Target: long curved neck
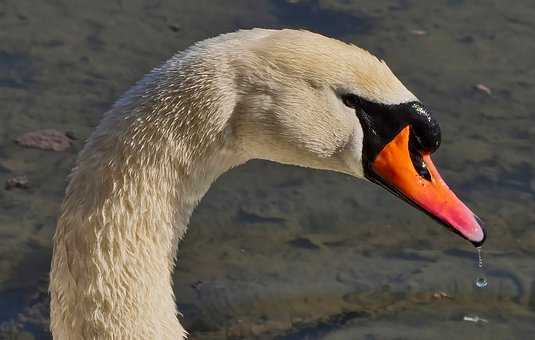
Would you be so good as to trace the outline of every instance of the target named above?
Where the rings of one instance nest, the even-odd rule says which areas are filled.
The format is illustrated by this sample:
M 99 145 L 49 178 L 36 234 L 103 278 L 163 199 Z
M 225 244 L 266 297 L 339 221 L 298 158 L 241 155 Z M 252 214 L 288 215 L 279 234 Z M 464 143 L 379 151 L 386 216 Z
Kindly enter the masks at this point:
M 201 163 L 191 166 L 192 174 L 188 174 L 175 164 L 172 158 L 163 162 L 151 163 L 146 156 L 157 151 L 150 148 L 146 149 L 147 155 L 138 155 L 127 162 L 110 165 L 105 160 L 121 158 L 118 154 L 106 158 L 103 154 L 97 161 L 88 155 L 99 154 L 96 143 L 83 152 L 79 165 L 72 175 L 55 236 L 55 248 L 51 278 L 52 308 L 52 327 L 55 337 L 59 339 L 91 338 L 108 339 L 163 339 L 179 337 L 185 333 L 178 321 L 171 281 L 178 240 L 184 235 L 191 213 L 214 179 L 231 166 L 234 161 L 218 154 L 210 156 Z M 118 153 L 121 148 L 110 148 Z
M 227 128 L 232 106 L 232 96 L 220 96 L 224 103 L 211 102 L 209 106 L 188 102 L 188 98 L 202 98 L 202 93 L 186 79 L 180 79 L 181 72 L 169 74 L 170 70 L 160 69 L 131 91 L 108 112 L 80 155 L 70 180 L 56 230 L 50 282 L 51 306 L 51 328 L 55 339 L 181 339 L 186 333 L 178 321 L 171 281 L 178 240 L 184 235 L 189 218 L 194 208 L 216 178 L 228 169 L 244 161 L 232 146 Z M 213 86 L 209 84 L 204 86 L 204 91 L 214 91 Z

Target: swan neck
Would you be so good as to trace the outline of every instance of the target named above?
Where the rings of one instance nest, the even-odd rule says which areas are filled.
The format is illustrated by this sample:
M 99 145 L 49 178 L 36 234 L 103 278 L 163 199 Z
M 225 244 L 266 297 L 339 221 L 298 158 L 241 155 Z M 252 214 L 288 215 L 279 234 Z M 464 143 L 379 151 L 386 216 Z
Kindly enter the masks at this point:
M 56 231 L 50 286 L 51 296 L 51 328 L 56 339 L 92 338 L 111 339 L 164 339 L 184 336 L 184 330 L 178 321 L 172 285 L 172 277 L 178 241 L 183 237 L 192 212 L 213 181 L 235 163 L 222 152 L 213 152 L 194 163 L 182 164 L 180 160 L 164 155 L 172 155 L 175 147 L 159 140 L 157 149 L 148 147 L 142 152 L 132 152 L 129 144 L 115 138 L 99 137 L 82 152 L 69 184 Z

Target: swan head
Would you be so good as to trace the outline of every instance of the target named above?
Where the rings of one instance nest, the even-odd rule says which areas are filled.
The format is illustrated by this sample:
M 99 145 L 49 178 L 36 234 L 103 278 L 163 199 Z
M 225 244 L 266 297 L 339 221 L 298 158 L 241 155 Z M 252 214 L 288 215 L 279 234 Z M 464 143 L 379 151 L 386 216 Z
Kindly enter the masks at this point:
M 376 183 L 424 212 L 478 247 L 485 241 L 485 232 L 479 219 L 448 187 L 433 164 L 430 156 L 440 146 L 441 134 L 438 122 L 432 117 L 429 110 L 403 85 L 382 60 L 355 46 L 308 32 L 283 30 L 258 39 L 250 49 L 251 54 L 237 65 L 238 72 L 235 82 L 240 94 L 234 128 L 235 132 L 252 158 L 261 158 L 283 163 L 341 172 Z

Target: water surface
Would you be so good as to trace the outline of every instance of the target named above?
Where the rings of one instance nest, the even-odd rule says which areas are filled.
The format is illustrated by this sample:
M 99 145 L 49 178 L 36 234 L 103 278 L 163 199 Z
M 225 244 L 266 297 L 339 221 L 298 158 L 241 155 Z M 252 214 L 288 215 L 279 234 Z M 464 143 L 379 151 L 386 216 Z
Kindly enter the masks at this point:
M 0 184 L 13 175 L 27 175 L 31 182 L 30 190 L 0 191 L 0 339 L 48 339 L 46 279 L 49 267 L 53 231 L 68 172 L 78 152 L 104 112 L 118 96 L 153 67 L 197 40 L 246 27 L 284 27 L 305 28 L 360 45 L 385 59 L 402 81 L 429 106 L 442 125 L 443 144 L 434 158 L 451 186 L 488 223 L 489 239 L 485 246 L 488 286 L 479 290 L 473 285 L 477 272 L 475 248 L 376 186 L 341 175 L 256 161 L 229 172 L 216 182 L 192 217 L 189 233 L 180 246 L 180 258 L 174 278 L 177 302 L 193 339 L 483 339 L 529 339 L 535 331 L 535 164 L 534 155 L 535 81 L 535 6 L 532 1 L 481 1 L 445 0 L 438 1 L 268 0 L 248 1 L 170 1 L 0 0 Z M 58 153 L 19 148 L 13 141 L 20 133 L 46 127 L 72 132 L 78 139 L 69 151 Z M 488 323 L 463 321 L 466 315 L 487 319 Z M 492 90 L 490 96 L 474 87 L 482 83 Z

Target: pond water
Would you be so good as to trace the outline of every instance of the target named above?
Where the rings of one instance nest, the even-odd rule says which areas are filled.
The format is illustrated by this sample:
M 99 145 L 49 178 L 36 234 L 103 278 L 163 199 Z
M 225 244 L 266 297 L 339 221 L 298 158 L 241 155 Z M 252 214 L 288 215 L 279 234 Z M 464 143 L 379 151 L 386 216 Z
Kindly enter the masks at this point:
M 113 0 L 0 0 L 0 183 L 17 174 L 29 177 L 30 189 L 0 190 L 0 339 L 49 339 L 46 290 L 53 232 L 68 173 L 79 150 L 110 104 L 150 69 L 192 43 L 217 34 L 252 27 L 284 27 L 305 28 L 357 44 L 384 58 L 403 82 L 429 106 L 443 129 L 443 144 L 434 157 L 447 181 L 487 224 L 489 237 L 484 249 L 487 287 L 479 290 L 474 283 L 479 274 L 476 248 L 374 185 L 338 174 L 253 161 L 224 175 L 214 185 L 193 215 L 188 235 L 180 245 L 180 257 L 174 277 L 176 299 L 192 339 L 485 339 L 529 339 L 535 332 L 535 124 L 535 3 L 531 1 L 442 0 L 438 1 L 272 0 L 201 0 Z M 51 152 L 21 148 L 12 141 L 22 133 L 45 127 L 71 132 L 77 139 L 67 152 Z

